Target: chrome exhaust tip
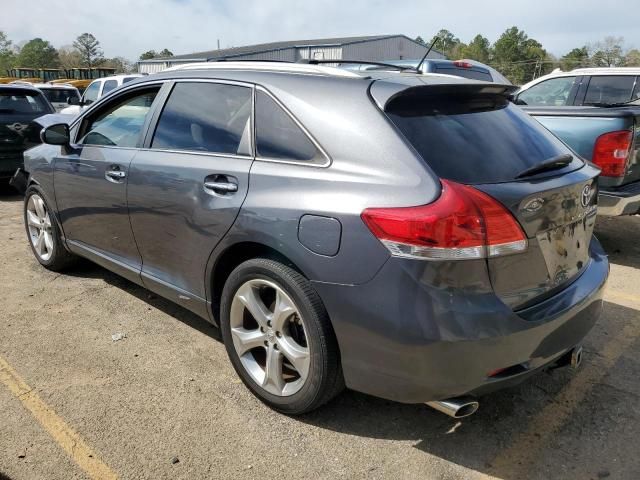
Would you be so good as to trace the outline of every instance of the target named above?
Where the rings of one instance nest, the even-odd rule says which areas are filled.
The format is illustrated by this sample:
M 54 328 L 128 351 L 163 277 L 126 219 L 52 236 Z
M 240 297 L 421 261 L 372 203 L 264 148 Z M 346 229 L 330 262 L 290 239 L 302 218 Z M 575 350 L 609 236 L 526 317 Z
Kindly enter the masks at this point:
M 439 401 L 426 402 L 426 405 L 447 415 L 453 418 L 463 418 L 474 414 L 479 409 L 479 402 L 472 397 L 457 397 Z
M 577 346 L 579 347 L 574 348 L 571 353 L 570 364 L 572 368 L 577 369 L 581 365 L 583 357 L 583 350 L 582 346 Z

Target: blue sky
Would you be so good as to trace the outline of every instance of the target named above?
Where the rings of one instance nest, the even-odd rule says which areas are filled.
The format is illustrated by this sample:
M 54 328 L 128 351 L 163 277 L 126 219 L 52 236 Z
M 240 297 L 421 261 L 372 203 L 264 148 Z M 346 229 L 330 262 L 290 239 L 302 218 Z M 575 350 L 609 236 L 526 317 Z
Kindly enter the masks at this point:
M 540 42 L 553 54 L 560 55 L 574 47 L 597 41 L 608 35 L 624 36 L 627 46 L 640 47 L 640 32 L 637 0 L 544 0 L 528 1 L 483 0 L 429 1 L 335 0 L 308 2 L 285 0 L 68 0 L 59 3 L 47 0 L 2 0 L 0 27 L 16 43 L 36 37 L 47 39 L 57 47 L 70 44 L 77 35 L 86 31 L 93 33 L 100 41 L 106 56 L 123 56 L 133 61 L 145 50 L 168 48 L 176 54 L 214 49 L 219 38 L 222 47 L 235 46 L 283 40 L 341 36 L 402 33 L 412 37 L 419 35 L 427 39 L 441 28 L 448 28 L 465 42 L 480 32 L 492 42 L 507 28 L 515 25 Z

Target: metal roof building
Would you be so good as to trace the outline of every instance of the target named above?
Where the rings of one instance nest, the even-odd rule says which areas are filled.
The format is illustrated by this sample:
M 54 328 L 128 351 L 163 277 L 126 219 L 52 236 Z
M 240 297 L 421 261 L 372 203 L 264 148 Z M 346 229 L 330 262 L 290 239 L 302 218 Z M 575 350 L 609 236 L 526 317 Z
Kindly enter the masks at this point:
M 170 57 L 139 61 L 138 66 L 139 73 L 155 73 L 169 67 L 187 63 L 213 61 L 228 59 L 239 60 L 274 60 L 294 62 L 303 59 L 330 60 L 352 60 L 377 61 L 421 58 L 428 48 L 403 34 L 389 35 L 363 36 L 276 42 L 206 51 Z M 432 50 L 427 58 L 446 58 L 440 51 Z

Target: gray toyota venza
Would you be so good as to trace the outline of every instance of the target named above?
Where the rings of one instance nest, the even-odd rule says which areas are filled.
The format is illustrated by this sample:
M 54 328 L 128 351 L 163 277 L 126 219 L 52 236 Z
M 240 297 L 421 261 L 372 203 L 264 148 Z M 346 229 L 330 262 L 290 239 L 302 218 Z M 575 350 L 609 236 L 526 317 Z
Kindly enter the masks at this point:
M 130 82 L 92 105 L 69 124 L 52 124 L 41 131 L 42 144 L 26 152 L 24 171 L 15 173 L 27 186 L 24 205 L 25 226 L 35 258 L 45 267 L 58 272 L 82 256 L 177 303 L 219 326 L 232 364 L 247 387 L 268 406 L 288 414 L 308 413 L 347 388 L 395 401 L 428 404 L 457 417 L 475 412 L 478 396 L 521 381 L 545 368 L 580 363 L 581 343 L 601 313 L 603 292 L 609 270 L 607 258 L 593 232 L 597 208 L 597 168 L 586 162 L 508 100 L 513 87 L 449 76 L 400 71 L 354 72 L 324 65 L 250 62 L 185 65 Z

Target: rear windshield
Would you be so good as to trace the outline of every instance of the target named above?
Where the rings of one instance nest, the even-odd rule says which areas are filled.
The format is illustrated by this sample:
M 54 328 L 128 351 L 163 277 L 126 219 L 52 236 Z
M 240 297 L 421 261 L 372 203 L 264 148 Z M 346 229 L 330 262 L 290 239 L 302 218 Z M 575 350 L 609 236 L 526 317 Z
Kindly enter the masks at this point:
M 44 113 L 50 113 L 51 109 L 42 95 L 38 92 L 33 92 L 17 90 L 0 91 L 0 114 L 21 114 Z
M 436 66 L 434 73 L 445 74 L 471 79 L 487 81 L 491 82 L 493 80 L 489 72 L 467 68 L 455 67 L 453 68 Z
M 41 89 L 46 98 L 51 102 L 60 103 L 67 103 L 69 98 L 80 98 L 77 90 L 73 89 Z
M 479 95 L 453 97 L 404 95 L 390 101 L 385 110 L 391 120 L 439 177 L 468 184 L 505 182 L 514 180 L 518 174 L 544 161 L 559 155 L 571 153 L 568 148 L 535 120 L 505 98 L 500 96 Z M 574 159 L 573 169 L 582 164 L 579 160 Z

